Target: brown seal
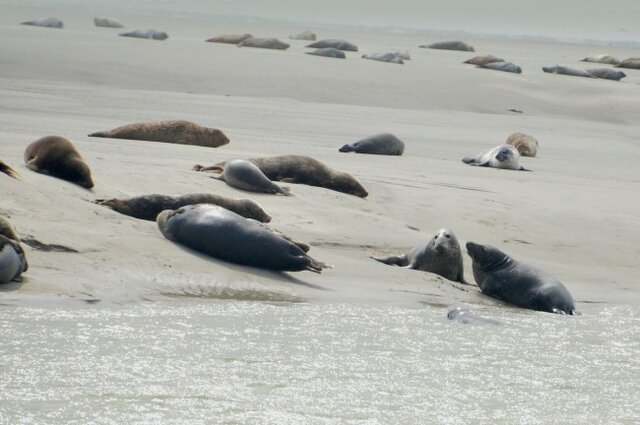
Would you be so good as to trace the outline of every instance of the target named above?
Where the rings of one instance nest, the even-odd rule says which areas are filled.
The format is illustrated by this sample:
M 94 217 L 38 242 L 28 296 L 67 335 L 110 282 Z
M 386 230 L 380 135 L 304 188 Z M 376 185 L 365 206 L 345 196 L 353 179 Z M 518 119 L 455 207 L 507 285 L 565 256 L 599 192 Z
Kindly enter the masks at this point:
M 16 179 L 21 179 L 21 176 L 11 167 L 2 161 L 0 159 L 0 172 L 7 174 L 7 175 Z
M 534 157 L 537 155 L 538 145 L 538 141 L 533 137 L 529 135 L 517 132 L 510 135 L 505 142 L 506 144 L 514 146 L 522 156 Z
M 290 47 L 290 45 L 275 38 L 268 38 L 250 37 L 238 43 L 238 47 L 249 47 L 270 49 L 281 50 L 285 50 Z
M 253 38 L 253 34 L 230 34 L 222 35 L 207 39 L 206 42 L 211 42 L 231 44 L 237 44 L 249 38 Z
M 164 210 L 175 210 L 185 205 L 200 204 L 212 204 L 220 206 L 236 213 L 246 218 L 250 218 L 263 222 L 270 222 L 271 216 L 255 201 L 248 199 L 234 199 L 207 193 L 196 193 L 180 196 L 171 196 L 156 194 L 145 195 L 122 199 L 115 198 L 109 199 L 97 199 L 95 203 L 111 208 L 119 213 L 140 219 L 154 221 L 159 213 Z
M 68 139 L 58 136 L 45 136 L 31 143 L 26 149 L 24 155 L 24 160 L 28 168 L 34 171 L 52 176 L 69 181 L 88 189 L 92 188 L 94 185 L 89 167 L 74 146 Z
M 485 65 L 490 63 L 501 62 L 505 62 L 505 60 L 492 55 L 487 55 L 485 56 L 476 56 L 465 61 L 464 62 L 464 63 L 469 64 L 480 66 Z
M 122 126 L 109 131 L 102 131 L 89 134 L 90 137 L 97 137 L 151 141 L 210 147 L 218 147 L 229 143 L 229 140 L 221 130 L 201 126 L 190 121 L 178 120 L 135 123 Z
M 305 184 L 311 186 L 322 187 L 340 192 L 349 194 L 364 198 L 368 196 L 368 192 L 354 177 L 347 173 L 335 170 L 320 162 L 310 157 L 297 155 L 284 155 L 271 157 L 249 159 L 271 180 L 289 183 Z M 193 169 L 197 171 L 221 173 L 224 171 L 225 161 L 211 166 L 194 165 Z

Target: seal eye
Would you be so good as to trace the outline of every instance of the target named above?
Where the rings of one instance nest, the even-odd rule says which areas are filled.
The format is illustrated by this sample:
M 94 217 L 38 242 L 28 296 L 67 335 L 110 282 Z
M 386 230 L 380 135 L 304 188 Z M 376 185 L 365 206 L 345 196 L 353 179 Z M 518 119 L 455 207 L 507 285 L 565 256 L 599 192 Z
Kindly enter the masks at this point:
M 444 236 L 448 239 L 449 239 L 452 237 L 448 234 L 447 234 Z

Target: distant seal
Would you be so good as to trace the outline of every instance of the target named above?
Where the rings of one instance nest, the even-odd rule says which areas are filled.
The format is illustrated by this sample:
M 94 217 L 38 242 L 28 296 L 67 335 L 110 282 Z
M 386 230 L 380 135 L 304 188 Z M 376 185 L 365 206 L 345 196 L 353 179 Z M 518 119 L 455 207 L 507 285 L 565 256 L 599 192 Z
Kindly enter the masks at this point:
M 530 157 L 534 157 L 537 155 L 538 145 L 538 141 L 533 137 L 524 133 L 516 132 L 509 135 L 505 143 L 514 146 L 518 151 L 520 155 Z
M 216 176 L 217 179 L 225 181 L 230 186 L 243 190 L 262 193 L 279 194 L 290 196 L 289 189 L 275 184 L 252 162 L 242 159 L 233 159 L 225 163 L 224 170 L 220 176 Z
M 298 40 L 315 41 L 316 39 L 316 34 L 313 32 L 308 30 L 300 33 L 296 35 L 292 35 L 288 37 L 291 39 Z
M 401 256 L 379 257 L 371 257 L 374 259 L 385 264 L 399 266 L 411 269 L 434 273 L 456 282 L 466 283 L 463 276 L 463 264 L 461 248 L 457 239 L 453 232 L 447 229 L 441 229 L 427 242 L 414 248 L 407 253 Z
M 260 48 L 281 50 L 285 50 L 291 46 L 275 38 L 262 38 L 252 37 L 244 40 L 237 44 L 241 47 L 249 47 Z
M 624 72 L 611 69 L 607 68 L 601 68 L 599 69 L 588 69 L 587 72 L 593 76 L 597 78 L 618 81 L 627 76 Z
M 477 325 L 494 325 L 499 326 L 503 324 L 498 321 L 477 316 L 470 311 L 467 307 L 462 307 L 458 306 L 453 308 L 448 311 L 447 316 L 448 319 L 454 321 L 464 324 Z
M 465 61 L 463 62 L 467 64 L 478 65 L 486 65 L 490 63 L 501 62 L 505 62 L 505 60 L 495 56 L 491 55 L 488 55 L 484 56 L 476 56 Z
M 119 28 L 123 28 L 124 26 L 120 21 L 114 18 L 98 17 L 94 17 L 93 20 L 94 21 L 94 25 L 98 27 Z
M 7 174 L 7 175 L 16 179 L 21 179 L 21 176 L 11 167 L 7 164 L 0 160 L 0 172 Z
M 237 44 L 245 40 L 253 37 L 253 34 L 244 33 L 246 34 L 230 34 L 222 35 L 207 39 L 206 42 L 211 42 L 231 44 Z
M 213 194 L 205 193 L 195 193 L 191 194 L 178 196 L 171 196 L 156 194 L 145 195 L 122 199 L 115 198 L 109 199 L 97 199 L 94 203 L 108 207 L 122 214 L 136 218 L 146 220 L 155 221 L 157 216 L 161 211 L 169 209 L 174 210 L 186 205 L 201 204 L 212 204 L 220 206 L 236 213 L 246 218 L 250 218 L 263 222 L 270 222 L 271 216 L 255 201 L 248 199 L 234 199 Z
M 517 65 L 510 62 L 506 62 L 493 62 L 478 66 L 478 68 L 493 70 L 507 72 L 520 74 L 522 71 L 521 67 Z
M 64 25 L 60 19 L 52 17 L 45 18 L 34 20 L 26 21 L 21 23 L 22 25 L 26 25 L 44 27 L 62 29 Z
M 394 52 L 379 52 L 381 53 L 366 54 L 361 56 L 363 58 L 378 61 L 399 64 L 404 64 L 403 60 L 398 53 Z
M 366 189 L 350 174 L 333 169 L 319 161 L 308 156 L 294 155 L 284 155 L 280 156 L 248 159 L 253 163 L 272 181 L 280 181 L 288 183 L 302 184 L 324 188 L 364 198 L 368 196 Z M 211 166 L 196 165 L 192 168 L 196 171 L 222 173 L 225 167 L 225 161 Z
M 167 33 L 163 31 L 159 31 L 151 29 L 147 30 L 136 30 L 128 32 L 118 34 L 119 36 L 139 38 L 146 39 L 161 40 L 165 40 L 169 37 Z
M 189 121 L 181 120 L 166 120 L 168 121 L 144 122 L 129 124 L 111 130 L 95 132 L 88 135 L 90 137 L 96 137 L 137 140 L 193 145 L 215 148 L 229 143 L 227 136 L 219 129 L 204 127 Z
M 482 293 L 490 297 L 524 308 L 540 311 L 571 315 L 575 314 L 574 300 L 569 292 L 562 283 L 555 278 L 533 267 L 517 261 L 495 247 L 467 242 L 466 249 L 473 261 L 473 269 L 474 277 Z
M 565 75 L 582 77 L 589 78 L 596 78 L 588 72 L 583 70 L 580 70 L 558 65 L 554 65 L 556 66 L 542 67 L 542 70 L 546 73 L 551 73 Z
M 636 69 L 640 69 L 640 58 L 629 58 L 624 60 L 619 64 L 615 66 L 621 68 Z
M 311 44 L 310 44 L 305 47 L 314 48 L 334 48 L 340 50 L 358 52 L 358 47 L 354 44 L 344 40 L 334 39 L 324 39 L 326 40 L 321 40 Z
M 466 157 L 462 159 L 463 162 L 470 165 L 494 168 L 531 171 L 526 169 L 519 164 L 519 159 L 520 155 L 517 149 L 513 146 L 506 144 L 502 144 L 486 152 L 480 154 L 474 157 Z
M 83 159 L 72 143 L 66 138 L 58 136 L 45 136 L 31 143 L 26 149 L 24 155 L 24 160 L 28 168 L 36 172 L 53 176 L 76 184 L 88 189 L 92 188 L 94 184 L 92 180 L 90 168 Z
M 167 239 L 216 258 L 239 264 L 279 271 L 298 271 L 307 270 L 319 273 L 329 266 L 312 258 L 296 244 L 257 221 L 246 219 L 235 213 L 219 206 L 207 204 L 199 204 L 181 207 L 177 211 L 165 210 L 158 215 L 157 222 L 159 229 Z
M 350 144 L 346 144 L 339 149 L 340 152 L 352 152 L 369 154 L 390 155 L 402 155 L 405 148 L 405 144 L 395 136 L 389 133 L 380 133 Z
M 333 48 L 321 48 L 310 52 L 306 52 L 306 54 L 320 56 L 345 59 L 346 57 L 345 53 L 343 51 Z
M 426 48 L 442 50 L 450 50 L 465 51 L 474 52 L 475 50 L 473 47 L 462 41 L 456 40 L 451 41 L 446 41 L 438 42 L 427 45 L 421 45 L 420 48 Z
M 583 58 L 581 61 L 596 63 L 608 64 L 612 65 L 616 65 L 620 64 L 620 60 L 612 56 L 605 54 L 601 54 L 597 55 L 593 55 Z

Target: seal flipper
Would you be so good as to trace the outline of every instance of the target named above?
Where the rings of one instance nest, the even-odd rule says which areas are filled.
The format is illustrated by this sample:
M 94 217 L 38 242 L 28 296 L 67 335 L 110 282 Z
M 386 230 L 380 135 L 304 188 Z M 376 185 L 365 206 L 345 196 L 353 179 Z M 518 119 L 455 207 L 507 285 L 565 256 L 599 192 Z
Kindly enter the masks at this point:
M 464 157 L 462 160 L 462 162 L 466 164 L 475 165 L 477 164 L 475 158 L 476 157 Z
M 291 193 L 290 192 L 290 188 L 288 187 L 284 187 L 276 185 L 275 185 L 279 190 L 276 192 L 285 196 L 295 196 Z
M 1 161 L 0 162 L 0 172 L 4 173 L 11 177 L 16 179 L 21 180 L 22 178 L 13 168 Z
M 217 173 L 219 174 L 224 172 L 224 167 L 219 165 L 205 166 L 198 164 L 197 164 L 192 167 L 192 170 L 202 172 L 212 172 Z
M 522 166 L 519 168 L 519 170 L 524 171 L 528 171 L 532 172 L 534 170 L 527 169 Z
M 405 267 L 409 265 L 408 257 L 405 255 L 401 255 L 403 256 L 397 256 L 383 257 L 385 258 L 372 256 L 369 258 L 371 258 L 382 263 L 389 265 L 394 265 L 402 267 Z

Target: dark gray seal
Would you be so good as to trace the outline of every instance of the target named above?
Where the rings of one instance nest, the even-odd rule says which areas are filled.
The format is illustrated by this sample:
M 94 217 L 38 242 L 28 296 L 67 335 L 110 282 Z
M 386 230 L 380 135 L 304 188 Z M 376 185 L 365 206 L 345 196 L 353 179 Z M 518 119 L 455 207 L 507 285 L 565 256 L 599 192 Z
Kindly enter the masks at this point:
M 266 175 L 269 180 L 320 187 L 364 198 L 368 196 L 367 190 L 361 185 L 359 181 L 350 174 L 336 170 L 311 157 L 299 155 L 282 155 L 280 156 L 248 159 L 253 163 Z M 194 165 L 194 171 L 219 173 L 223 172 L 226 162 L 221 162 L 211 166 Z
M 26 149 L 24 155 L 24 160 L 28 168 L 36 172 L 53 176 L 76 184 L 88 189 L 92 188 L 94 185 L 89 167 L 71 142 L 64 137 L 56 136 L 46 136 L 31 143 Z
M 321 40 L 308 45 L 305 47 L 312 48 L 334 48 L 340 50 L 358 52 L 358 47 L 354 44 L 344 40 L 334 39 L 324 39 L 326 40 Z
M 640 58 L 629 58 L 624 60 L 619 64 L 615 66 L 621 68 L 634 69 L 640 69 Z
M 558 65 L 553 66 L 543 67 L 541 68 L 545 73 L 549 73 L 565 75 L 582 77 L 589 78 L 596 78 L 588 72 L 583 70 L 580 70 Z
M 462 307 L 458 306 L 453 308 L 448 311 L 447 316 L 448 319 L 459 323 L 473 325 L 490 325 L 499 326 L 503 324 L 498 321 L 481 317 L 474 314 L 466 307 Z
M 581 61 L 596 63 L 608 64 L 612 65 L 616 65 L 620 64 L 620 60 L 612 56 L 605 54 L 601 54 L 597 55 L 593 55 L 583 58 Z
M 321 48 L 310 52 L 306 52 L 306 54 L 318 56 L 322 56 L 326 57 L 335 58 L 345 59 L 346 57 L 345 53 L 343 51 L 333 48 Z
M 519 307 L 540 311 L 562 314 L 575 315 L 574 301 L 570 293 L 559 280 L 535 268 L 515 260 L 495 247 L 467 242 L 466 249 L 473 261 L 473 271 L 476 282 L 483 294 Z
M 467 64 L 478 65 L 485 65 L 490 63 L 501 62 L 505 62 L 505 60 L 495 56 L 491 55 L 487 55 L 483 56 L 476 56 L 465 61 L 463 62 Z
M 519 159 L 520 155 L 518 151 L 513 145 L 504 144 L 496 147 L 486 152 L 480 154 L 474 157 L 466 157 L 461 160 L 466 164 L 484 167 L 489 167 L 501 169 L 507 169 L 529 171 L 519 164 Z
M 290 196 L 289 188 L 279 186 L 275 184 L 252 162 L 242 159 L 233 159 L 225 163 L 224 170 L 221 175 L 214 177 L 220 180 L 224 181 L 231 186 L 243 190 L 262 193 L 279 194 Z
M 230 44 L 237 44 L 245 40 L 253 37 L 253 35 L 248 33 L 243 34 L 228 34 L 222 35 L 207 39 L 206 42 L 212 42 Z
M 118 127 L 112 130 L 95 132 L 88 135 L 90 137 L 96 137 L 150 141 L 201 146 L 215 148 L 229 143 L 229 139 L 221 130 L 202 126 L 189 121 L 181 120 L 167 120 L 165 121 L 133 123 Z
M 448 50 L 465 51 L 474 52 L 475 50 L 473 47 L 462 41 L 456 40 L 451 41 L 446 41 L 438 42 L 427 45 L 422 45 L 418 47 L 425 48 L 435 49 L 442 50 Z
M 120 33 L 119 36 L 128 37 L 147 39 L 160 40 L 165 40 L 169 37 L 167 33 L 163 31 L 159 31 L 151 29 L 147 30 L 136 30 L 123 33 Z
M 313 32 L 308 30 L 300 33 L 296 35 L 292 35 L 288 37 L 291 39 L 298 40 L 312 41 L 316 41 L 316 34 Z
M 212 204 L 220 206 L 236 213 L 246 218 L 250 218 L 262 222 L 270 222 L 271 216 L 255 201 L 248 199 L 234 199 L 213 194 L 205 193 L 195 193 L 191 194 L 178 196 L 171 196 L 156 194 L 145 195 L 122 199 L 115 198 L 109 199 L 98 199 L 93 202 L 110 208 L 122 214 L 141 219 L 155 221 L 158 214 L 167 209 L 174 210 L 186 205 L 201 204 Z
M 281 50 L 285 50 L 291 46 L 275 38 L 262 38 L 252 37 L 244 40 L 238 43 L 238 46 L 243 47 L 249 47 L 270 49 Z
M 379 53 L 368 54 L 362 55 L 362 58 L 378 61 L 397 64 L 405 64 L 399 52 L 381 52 Z
M 157 218 L 158 227 L 164 236 L 170 240 L 200 252 L 222 260 L 244 265 L 279 271 L 298 271 L 307 270 L 319 273 L 328 266 L 312 258 L 296 244 L 257 221 L 246 219 L 235 213 L 218 206 L 206 204 L 184 206 L 176 210 L 166 210 L 160 213 Z
M 601 68 L 599 69 L 588 69 L 587 72 L 596 78 L 612 80 L 619 81 L 627 75 L 623 72 L 608 68 Z
M 20 23 L 23 25 L 37 26 L 42 27 L 62 29 L 64 25 L 60 19 L 52 17 L 45 18 L 34 20 L 27 21 Z
M 405 148 L 405 144 L 395 136 L 389 133 L 380 133 L 350 144 L 346 144 L 339 149 L 339 152 L 352 152 L 369 154 L 388 155 L 402 155 Z
M 11 167 L 7 164 L 0 160 L 0 172 L 4 173 L 13 178 L 17 179 L 21 179 L 21 176 Z
M 462 252 L 458 241 L 454 234 L 450 230 L 443 228 L 427 242 L 414 248 L 407 253 L 401 256 L 379 257 L 371 257 L 374 259 L 385 264 L 391 265 L 395 265 L 412 269 L 434 273 L 453 281 L 464 283 Z
M 94 21 L 94 25 L 98 27 L 119 28 L 123 28 L 124 26 L 120 21 L 114 18 L 98 17 L 94 17 L 93 20 Z
M 522 71 L 521 67 L 517 65 L 510 62 L 506 62 L 493 62 L 478 66 L 478 68 L 507 72 L 520 74 Z

